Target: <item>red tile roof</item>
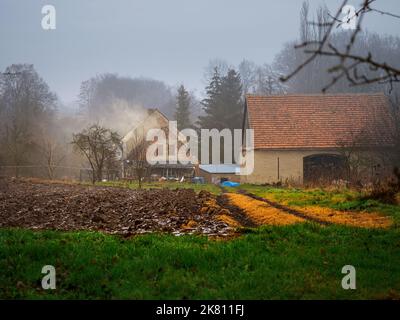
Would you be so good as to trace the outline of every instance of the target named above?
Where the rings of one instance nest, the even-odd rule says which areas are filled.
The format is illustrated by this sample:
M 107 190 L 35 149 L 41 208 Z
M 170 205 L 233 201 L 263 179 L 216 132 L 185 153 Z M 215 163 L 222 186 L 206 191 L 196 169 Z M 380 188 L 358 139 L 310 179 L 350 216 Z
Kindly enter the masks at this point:
M 254 129 L 255 149 L 288 149 L 311 148 L 334 148 L 342 145 L 353 146 L 388 146 L 392 144 L 393 135 L 391 130 L 393 123 L 390 113 L 388 98 L 383 94 L 372 94 L 289 95 L 277 96 L 256 96 L 250 95 L 246 97 L 247 114 L 250 128 Z

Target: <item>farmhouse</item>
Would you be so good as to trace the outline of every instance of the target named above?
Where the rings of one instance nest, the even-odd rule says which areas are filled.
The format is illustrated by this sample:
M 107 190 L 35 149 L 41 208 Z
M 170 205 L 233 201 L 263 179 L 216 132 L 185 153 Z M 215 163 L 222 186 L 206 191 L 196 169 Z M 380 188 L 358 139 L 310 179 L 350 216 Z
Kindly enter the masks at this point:
M 394 142 L 394 124 L 390 109 L 389 99 L 383 94 L 377 94 L 350 94 L 259 96 L 250 95 L 246 97 L 244 114 L 243 129 L 254 129 L 254 172 L 250 175 L 241 177 L 242 182 L 263 184 L 264 183 L 291 182 L 300 184 L 318 182 L 331 182 L 340 179 L 348 180 L 355 172 L 364 178 L 370 179 L 389 169 L 388 161 Z
M 142 152 L 135 152 L 137 147 L 142 144 L 146 138 L 147 132 L 151 129 L 162 129 L 167 135 L 169 123 L 169 119 L 157 109 L 147 109 L 139 122 L 138 120 L 136 124 L 122 139 L 123 145 L 123 177 L 128 178 L 135 177 L 135 168 L 132 164 L 139 161 L 147 163 L 145 158 L 147 149 L 143 148 Z M 182 176 L 189 177 L 193 176 L 195 168 L 196 167 L 192 164 L 185 165 L 180 163 L 174 164 L 165 163 L 167 164 L 156 164 L 149 166 L 145 165 L 144 177 L 152 177 L 156 179 L 163 177 L 170 179 L 180 179 Z

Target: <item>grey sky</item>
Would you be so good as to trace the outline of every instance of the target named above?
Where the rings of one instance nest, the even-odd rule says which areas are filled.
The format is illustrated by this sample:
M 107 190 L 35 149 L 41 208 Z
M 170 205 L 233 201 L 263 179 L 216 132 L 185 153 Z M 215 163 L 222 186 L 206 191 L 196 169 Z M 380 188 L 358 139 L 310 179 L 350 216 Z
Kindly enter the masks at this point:
M 244 58 L 260 64 L 272 62 L 274 55 L 278 53 L 284 43 L 297 38 L 299 21 L 299 11 L 303 0 L 115 0 L 0 0 L 0 70 L 13 63 L 33 63 L 40 74 L 66 104 L 76 99 L 81 81 L 103 72 L 115 72 L 121 75 L 134 77 L 144 76 L 162 80 L 171 85 L 182 83 L 198 94 L 202 93 L 204 85 L 202 80 L 205 67 L 210 59 L 220 58 L 236 65 Z M 375 14 L 366 21 L 367 30 L 396 35 L 400 34 L 400 20 Z M 41 7 L 47 4 L 53 4 L 57 11 L 57 30 L 45 31 L 41 28 Z M 377 0 L 376 7 L 400 14 L 400 0 Z M 327 5 L 333 11 L 343 0 L 326 0 Z M 314 8 L 325 1 L 321 0 L 310 0 L 310 6 Z M 361 0 L 353 0 L 352 4 L 359 4 Z

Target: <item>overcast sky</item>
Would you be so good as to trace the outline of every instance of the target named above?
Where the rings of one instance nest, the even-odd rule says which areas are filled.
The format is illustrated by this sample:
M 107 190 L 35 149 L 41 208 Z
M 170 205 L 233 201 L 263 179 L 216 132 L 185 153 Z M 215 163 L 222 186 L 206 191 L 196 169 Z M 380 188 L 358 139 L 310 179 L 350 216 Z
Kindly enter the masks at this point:
M 221 58 L 235 65 L 245 58 L 260 64 L 272 62 L 274 55 L 279 52 L 285 42 L 295 39 L 298 35 L 299 15 L 302 0 L 117 0 L 0 0 L 0 70 L 13 63 L 31 63 L 64 103 L 68 104 L 76 99 L 81 81 L 103 72 L 112 72 L 131 77 L 144 76 L 162 80 L 172 86 L 182 83 L 199 95 L 203 92 L 204 86 L 203 80 L 204 68 L 210 59 Z M 400 20 L 375 14 L 366 21 L 368 30 L 380 33 L 400 35 Z M 56 30 L 46 31 L 41 28 L 41 8 L 48 3 L 56 7 Z M 375 7 L 400 14 L 400 0 L 377 0 Z M 328 6 L 333 12 L 343 0 L 326 0 Z M 311 7 L 316 8 L 324 0 L 309 0 Z M 359 4 L 362 0 L 353 0 L 352 4 Z

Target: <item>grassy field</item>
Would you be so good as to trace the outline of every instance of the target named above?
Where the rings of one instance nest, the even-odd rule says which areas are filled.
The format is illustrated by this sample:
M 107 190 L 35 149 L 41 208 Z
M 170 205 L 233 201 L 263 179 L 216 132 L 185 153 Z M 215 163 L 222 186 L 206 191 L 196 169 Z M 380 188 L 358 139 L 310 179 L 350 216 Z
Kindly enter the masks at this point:
M 116 299 L 339 299 L 375 299 L 400 298 L 400 239 L 397 232 L 336 227 L 322 227 L 310 224 L 285 227 L 263 227 L 230 241 L 213 241 L 203 237 L 176 237 L 168 235 L 149 235 L 126 239 L 99 233 L 79 232 L 68 233 L 52 232 L 35 232 L 23 230 L 0 230 L 0 298 L 7 298 Z M 41 289 L 41 267 L 48 264 L 55 265 L 57 272 L 57 289 L 49 292 Z M 341 268 L 348 264 L 355 265 L 357 272 L 357 290 L 342 290 L 341 285 Z
M 34 231 L 14 229 L 0 229 L 0 298 L 57 299 L 223 299 L 400 299 L 400 252 L 399 207 L 370 200 L 361 200 L 363 195 L 352 191 L 336 191 L 288 189 L 276 189 L 252 186 L 241 186 L 249 191 L 292 206 L 318 205 L 341 209 L 380 211 L 393 217 L 396 222 L 390 229 L 368 229 L 339 226 L 322 226 L 310 223 L 242 230 L 241 236 L 231 240 L 218 241 L 199 236 L 186 236 L 176 237 L 164 234 L 155 234 L 125 238 L 94 232 L 78 232 Z M 57 273 L 57 290 L 41 290 L 41 268 L 45 265 L 55 265 Z M 353 265 L 357 272 L 357 290 L 343 290 L 341 286 L 342 275 L 341 270 L 344 265 Z M 207 190 L 219 193 L 218 187 L 206 186 Z

